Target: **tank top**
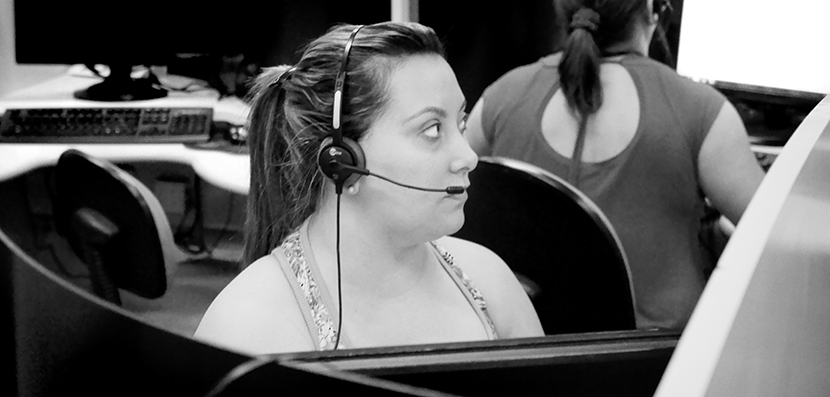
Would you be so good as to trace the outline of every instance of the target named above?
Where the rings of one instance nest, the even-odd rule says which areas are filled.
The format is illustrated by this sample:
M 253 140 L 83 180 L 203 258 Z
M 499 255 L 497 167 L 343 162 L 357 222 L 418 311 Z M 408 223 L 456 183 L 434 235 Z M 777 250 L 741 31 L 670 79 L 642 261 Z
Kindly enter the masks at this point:
M 296 231 L 285 238 L 280 246 L 273 250 L 271 254 L 276 258 L 292 288 L 295 296 L 303 314 L 309 334 L 317 350 L 333 350 L 337 341 L 337 320 L 329 311 L 328 307 L 336 307 L 324 283 L 317 282 L 321 278 L 318 267 L 311 256 L 306 255 L 304 247 L 309 247 L 306 222 Z M 467 276 L 456 264 L 451 254 L 433 242 L 431 246 L 448 276 L 453 280 L 478 316 L 490 341 L 498 338 L 495 327 L 487 311 L 486 301 Z M 348 335 L 342 334 L 337 348 L 345 348 L 349 345 Z
M 615 157 L 599 162 L 582 162 L 579 189 L 598 204 L 617 232 L 628 256 L 636 304 L 637 327 L 683 329 L 706 283 L 705 270 L 710 265 L 698 237 L 704 210 L 704 198 L 698 178 L 697 159 L 703 140 L 726 99 L 713 88 L 684 78 L 663 64 L 639 55 L 625 55 L 617 62 L 628 71 L 635 85 L 640 103 L 640 113 L 638 129 L 629 145 Z M 541 121 L 544 110 L 554 93 L 559 90 L 558 57 L 550 55 L 532 64 L 522 66 L 507 73 L 485 90 L 482 123 L 486 139 L 491 143 L 492 155 L 517 159 L 536 165 L 564 178 L 568 175 L 571 160 L 552 149 L 542 134 Z

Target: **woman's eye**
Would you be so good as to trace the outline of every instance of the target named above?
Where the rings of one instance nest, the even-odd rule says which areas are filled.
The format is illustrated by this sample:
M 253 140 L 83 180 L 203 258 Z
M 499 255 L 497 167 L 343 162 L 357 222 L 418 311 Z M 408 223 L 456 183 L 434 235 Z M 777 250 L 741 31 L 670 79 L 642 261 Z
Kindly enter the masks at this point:
M 460 131 L 462 135 L 466 132 L 467 126 L 468 115 L 464 115 L 461 119 L 459 123 L 459 131 Z
M 429 138 L 433 139 L 437 139 L 439 137 L 440 133 L 440 128 L 439 124 L 435 124 L 425 129 L 427 130 L 424 130 L 423 134 Z

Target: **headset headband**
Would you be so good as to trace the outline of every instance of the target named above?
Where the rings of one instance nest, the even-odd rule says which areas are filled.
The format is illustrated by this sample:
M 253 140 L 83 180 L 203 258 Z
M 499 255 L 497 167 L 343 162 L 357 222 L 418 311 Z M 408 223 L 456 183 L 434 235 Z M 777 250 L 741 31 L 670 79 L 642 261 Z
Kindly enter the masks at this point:
M 342 105 L 342 98 L 346 75 L 346 68 L 350 51 L 357 33 L 364 25 L 358 25 L 352 32 L 345 46 L 343 59 L 338 73 L 336 77 L 335 86 L 333 105 L 333 120 L 332 124 L 333 128 L 332 134 L 333 144 L 338 146 L 342 146 L 342 131 L 341 127 Z

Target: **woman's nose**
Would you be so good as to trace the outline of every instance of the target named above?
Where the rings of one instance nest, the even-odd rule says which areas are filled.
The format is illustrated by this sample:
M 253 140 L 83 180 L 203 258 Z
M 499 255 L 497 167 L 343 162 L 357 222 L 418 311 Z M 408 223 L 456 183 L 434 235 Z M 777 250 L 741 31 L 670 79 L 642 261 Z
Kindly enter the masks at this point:
M 456 134 L 454 144 L 457 148 L 453 150 L 457 153 L 451 165 L 451 172 L 470 172 L 476 168 L 478 161 L 478 157 L 462 134 Z

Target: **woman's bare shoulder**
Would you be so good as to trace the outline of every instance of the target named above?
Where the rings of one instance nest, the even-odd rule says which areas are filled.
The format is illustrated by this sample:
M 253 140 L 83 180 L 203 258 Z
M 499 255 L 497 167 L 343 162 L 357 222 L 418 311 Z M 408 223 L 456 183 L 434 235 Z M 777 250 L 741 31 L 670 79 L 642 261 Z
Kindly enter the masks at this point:
M 474 273 L 484 272 L 489 274 L 494 271 L 505 270 L 509 270 L 503 260 L 498 255 L 488 248 L 477 243 L 451 236 L 445 236 L 435 242 L 456 258 L 459 266 L 466 272 L 469 270 Z M 476 270 L 474 267 L 481 268 Z
M 282 273 L 279 262 L 273 255 L 268 255 L 259 259 L 240 272 L 220 293 L 213 303 L 239 300 L 252 301 L 268 299 L 279 292 L 281 286 L 285 284 L 285 279 Z
M 251 354 L 262 354 L 289 351 L 311 350 L 310 343 L 302 312 L 293 293 L 293 289 L 284 275 L 279 262 L 273 255 L 267 255 L 251 264 L 241 272 L 218 294 L 205 313 L 194 335 L 195 338 Z
M 488 248 L 475 242 L 452 236 L 445 236 L 437 240 L 436 239 L 436 244 L 449 250 L 461 251 L 467 254 L 476 255 L 484 257 L 495 256 L 498 260 L 498 256 Z
M 541 325 L 533 307 L 525 291 L 512 271 L 502 258 L 488 248 L 473 242 L 449 236 L 439 239 L 436 243 L 452 255 L 456 263 L 470 279 L 473 284 L 482 294 L 487 302 L 490 315 L 502 337 L 518 337 L 539 336 L 543 335 Z

